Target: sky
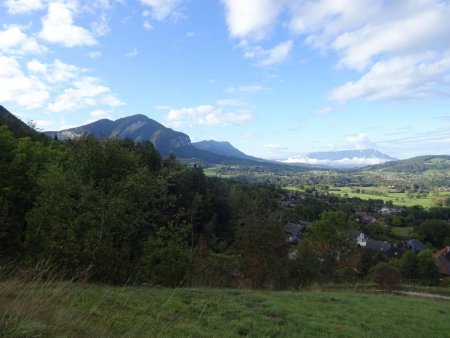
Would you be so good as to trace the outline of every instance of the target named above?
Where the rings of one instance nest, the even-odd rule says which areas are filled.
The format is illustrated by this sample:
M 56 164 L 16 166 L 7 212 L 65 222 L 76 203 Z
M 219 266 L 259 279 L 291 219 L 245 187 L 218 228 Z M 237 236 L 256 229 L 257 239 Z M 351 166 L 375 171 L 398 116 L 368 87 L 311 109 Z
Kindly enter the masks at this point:
M 450 1 L 428 0 L 92 0 L 5 0 L 0 3 L 0 104 L 26 122 L 33 120 L 41 130 L 59 130 L 92 122 L 102 118 L 115 119 L 136 114 L 143 114 L 171 128 L 188 134 L 193 142 L 204 140 L 228 141 L 243 152 L 258 157 L 282 160 L 317 151 L 375 148 L 398 159 L 427 154 L 450 154 Z

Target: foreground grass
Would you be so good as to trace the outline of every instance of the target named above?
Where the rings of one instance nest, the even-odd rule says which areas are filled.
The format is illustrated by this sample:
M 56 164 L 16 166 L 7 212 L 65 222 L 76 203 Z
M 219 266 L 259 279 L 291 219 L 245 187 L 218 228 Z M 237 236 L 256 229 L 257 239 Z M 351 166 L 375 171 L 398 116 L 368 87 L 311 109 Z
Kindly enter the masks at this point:
M 278 292 L 225 289 L 176 289 L 137 287 L 117 287 L 85 284 L 52 282 L 51 283 L 6 281 L 0 283 L 0 334 L 6 337 L 181 337 L 189 336 L 202 337 L 231 337 L 235 336 L 268 337 L 328 336 L 445 337 L 450 333 L 450 301 L 385 294 L 356 293 L 348 291 L 324 291 Z

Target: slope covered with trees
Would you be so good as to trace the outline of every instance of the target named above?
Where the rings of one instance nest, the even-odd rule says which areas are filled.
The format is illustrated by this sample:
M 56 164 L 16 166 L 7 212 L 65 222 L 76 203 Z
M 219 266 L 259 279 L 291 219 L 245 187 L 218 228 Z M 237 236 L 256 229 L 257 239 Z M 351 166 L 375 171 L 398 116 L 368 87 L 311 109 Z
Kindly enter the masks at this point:
M 383 202 L 370 206 L 366 202 L 345 200 L 328 194 L 323 198 L 311 193 L 292 209 L 284 207 L 282 201 L 283 192 L 273 186 L 243 183 L 205 176 L 202 167 L 182 164 L 172 155 L 164 159 L 150 142 L 110 139 L 100 140 L 92 136 L 84 136 L 63 142 L 51 139 L 32 139 L 33 131 L 29 129 L 26 137 L 16 137 L 5 124 L 0 129 L 0 258 L 10 260 L 28 268 L 44 261 L 69 278 L 76 276 L 95 281 L 120 284 L 130 282 L 172 286 L 183 285 L 228 287 L 235 285 L 259 288 L 288 288 L 318 283 L 364 281 L 375 266 L 388 259 L 361 252 L 352 242 L 352 230 L 363 228 L 354 222 L 353 213 L 365 202 L 368 210 L 382 208 Z M 300 219 L 311 221 L 300 246 L 296 249 L 288 244 L 285 224 Z M 436 240 L 436 234 L 448 230 L 441 221 L 435 228 L 421 223 L 417 231 L 423 239 L 436 246 L 447 243 L 448 231 L 441 242 Z M 414 263 L 428 272 L 413 276 L 434 285 L 437 271 L 429 267 L 430 258 L 428 254 Z M 413 219 L 424 220 L 432 217 L 430 211 L 418 210 Z M 441 216 L 432 218 L 445 219 L 448 209 L 442 208 Z M 404 276 L 409 278 L 408 269 L 404 268 Z M 396 262 L 393 269 L 404 265 Z

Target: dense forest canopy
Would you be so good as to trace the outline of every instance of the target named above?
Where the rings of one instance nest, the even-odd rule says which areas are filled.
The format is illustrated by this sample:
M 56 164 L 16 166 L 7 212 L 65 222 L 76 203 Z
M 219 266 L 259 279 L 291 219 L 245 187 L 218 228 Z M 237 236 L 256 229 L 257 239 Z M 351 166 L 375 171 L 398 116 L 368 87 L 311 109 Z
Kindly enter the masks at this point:
M 252 184 L 206 176 L 200 166 L 182 164 L 172 154 L 164 159 L 150 142 L 135 143 L 129 140 L 106 139 L 101 141 L 92 136 L 85 136 L 63 142 L 43 137 L 21 125 L 23 132 L 15 134 L 5 125 L 1 125 L 0 133 L 0 256 L 30 267 L 44 261 L 56 268 L 68 278 L 79 275 L 94 281 L 113 283 L 135 282 L 170 286 L 187 285 L 267 287 L 274 288 L 296 287 L 316 282 L 354 281 L 368 278 L 377 264 L 389 261 L 387 256 L 362 251 L 354 245 L 351 234 L 359 230 L 381 239 L 391 236 L 389 230 L 378 224 L 360 224 L 353 218 L 356 210 L 375 211 L 386 205 L 380 200 L 345 199 L 330 195 L 308 194 L 293 208 L 286 208 L 282 202 L 287 193 L 275 185 Z M 449 218 L 450 210 L 444 207 L 427 209 L 416 207 L 404 208 L 390 221 L 400 226 L 416 226 L 417 235 L 432 247 L 437 248 L 450 243 L 450 225 L 443 221 Z M 294 247 L 287 241 L 286 224 L 299 220 L 311 222 L 300 245 Z M 395 264 L 403 267 L 404 276 L 436 284 L 436 271 L 429 267 L 430 255 L 414 263 L 428 269 L 426 274 L 412 275 L 404 265 L 412 264 L 410 259 Z

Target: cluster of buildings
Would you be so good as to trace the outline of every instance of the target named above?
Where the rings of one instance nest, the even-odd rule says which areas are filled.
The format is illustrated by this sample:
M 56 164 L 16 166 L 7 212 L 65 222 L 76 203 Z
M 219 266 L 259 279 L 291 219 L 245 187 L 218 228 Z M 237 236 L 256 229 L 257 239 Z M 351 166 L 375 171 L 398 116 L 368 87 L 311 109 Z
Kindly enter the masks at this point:
M 369 250 L 382 253 L 389 258 L 400 258 L 407 250 L 417 254 L 429 248 L 418 239 L 413 239 L 405 240 L 396 245 L 392 244 L 387 241 L 381 241 L 369 238 L 369 236 L 362 232 L 354 232 L 350 236 L 356 246 Z M 306 231 L 312 222 L 301 220 L 295 223 L 288 223 L 285 227 L 286 241 L 291 244 L 296 245 L 302 240 Z M 434 257 L 440 273 L 444 277 L 450 277 L 450 246 L 449 246 L 434 253 Z

